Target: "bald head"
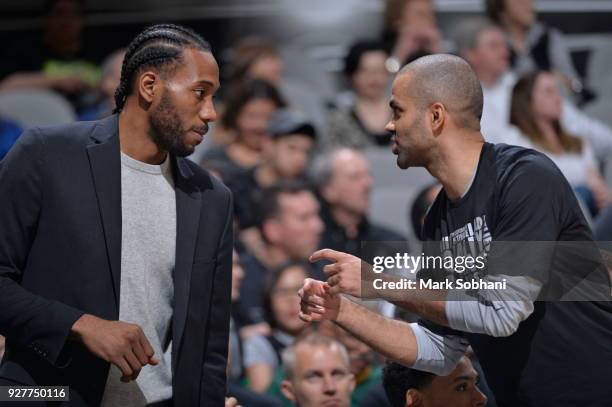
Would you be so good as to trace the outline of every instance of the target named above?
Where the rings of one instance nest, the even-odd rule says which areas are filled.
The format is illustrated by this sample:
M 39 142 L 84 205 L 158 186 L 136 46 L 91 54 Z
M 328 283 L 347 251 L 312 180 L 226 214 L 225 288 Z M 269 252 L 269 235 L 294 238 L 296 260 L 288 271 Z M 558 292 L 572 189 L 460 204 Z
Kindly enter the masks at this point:
M 481 85 L 475 73 L 467 62 L 462 58 L 448 54 L 435 54 L 420 58 L 404 66 L 398 74 L 398 78 L 406 79 L 402 90 L 415 104 L 417 109 L 422 111 L 437 102 L 442 104 L 452 117 L 458 126 L 475 130 L 479 130 L 483 106 L 483 98 Z

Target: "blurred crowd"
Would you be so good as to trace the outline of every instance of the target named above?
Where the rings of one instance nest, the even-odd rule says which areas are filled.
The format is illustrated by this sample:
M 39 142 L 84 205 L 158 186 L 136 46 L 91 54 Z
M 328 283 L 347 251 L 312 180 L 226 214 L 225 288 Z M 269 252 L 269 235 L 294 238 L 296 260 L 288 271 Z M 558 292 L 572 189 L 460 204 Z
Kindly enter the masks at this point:
M 297 292 L 306 277 L 325 279 L 321 264 L 311 264 L 308 257 L 319 248 L 329 248 L 359 255 L 362 242 L 407 242 L 409 250 L 418 251 L 420 230 L 427 209 L 441 187 L 435 184 L 419 185 L 400 219 L 392 221 L 403 226 L 393 230 L 370 219 L 372 193 L 376 187 L 372 169 L 378 165 L 367 153 L 375 149 L 389 149 L 390 135 L 385 128 L 391 114 L 388 103 L 390 83 L 402 65 L 421 56 L 439 52 L 456 53 L 469 62 L 481 81 L 485 100 L 480 130 L 488 142 L 514 144 L 540 150 L 554 161 L 573 188 L 598 238 L 609 241 L 612 234 L 610 180 L 605 180 L 601 170 L 612 149 L 612 129 L 602 121 L 585 113 L 581 106 L 599 96 L 584 84 L 575 68 L 562 32 L 539 21 L 532 0 L 484 0 L 486 15 L 459 22 L 451 38 L 444 38 L 431 0 L 387 0 L 384 17 L 385 31 L 378 36 L 354 40 L 345 53 L 342 82 L 333 91 L 334 99 L 310 98 L 285 79 L 284 63 L 276 43 L 260 37 L 245 37 L 223 53 L 222 87 L 217 107 L 219 117 L 203 144 L 191 158 L 226 183 L 234 193 L 236 246 L 234 253 L 229 375 L 231 393 L 245 406 L 322 405 L 325 400 L 337 400 L 339 405 L 365 406 L 436 405 L 496 405 L 472 355 L 464 358 L 449 377 L 437 377 L 395 364 L 387 364 L 366 345 L 334 324 L 307 325 L 298 318 L 299 302 Z M 0 69 L 0 158 L 4 156 L 25 127 L 40 124 L 41 114 L 51 124 L 74 120 L 95 120 L 113 113 L 115 90 L 119 82 L 124 51 L 118 48 L 99 66 L 82 58 L 83 3 L 76 0 L 48 1 L 42 39 L 37 43 L 4 60 Z M 369 302 L 365 305 L 388 316 L 394 313 L 393 305 Z M 399 313 L 396 317 L 411 320 L 413 316 Z

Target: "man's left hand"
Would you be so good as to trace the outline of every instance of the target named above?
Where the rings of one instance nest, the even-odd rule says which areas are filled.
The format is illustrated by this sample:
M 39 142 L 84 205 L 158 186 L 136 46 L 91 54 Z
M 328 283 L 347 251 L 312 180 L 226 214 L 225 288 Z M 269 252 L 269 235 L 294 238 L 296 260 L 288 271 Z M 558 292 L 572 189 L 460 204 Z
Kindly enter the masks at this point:
M 370 280 L 370 274 L 367 270 L 367 268 L 362 271 L 362 266 L 369 266 L 359 258 L 349 254 L 329 249 L 323 249 L 313 253 L 309 259 L 312 263 L 322 260 L 326 260 L 333 263 L 322 267 L 328 278 L 327 282 L 331 288 L 330 292 L 333 294 L 344 293 L 359 298 L 363 298 L 365 293 L 362 293 L 362 278 L 366 280 Z

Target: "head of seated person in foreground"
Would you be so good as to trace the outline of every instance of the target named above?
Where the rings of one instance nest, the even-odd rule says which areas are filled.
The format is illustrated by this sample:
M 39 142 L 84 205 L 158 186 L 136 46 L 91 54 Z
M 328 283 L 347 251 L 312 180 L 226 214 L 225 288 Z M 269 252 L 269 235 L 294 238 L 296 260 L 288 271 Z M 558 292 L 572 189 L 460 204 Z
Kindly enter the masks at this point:
M 285 103 L 275 87 L 264 81 L 254 79 L 246 81 L 239 87 L 233 89 L 226 97 L 221 120 L 222 129 L 230 134 L 231 143 L 222 150 L 227 159 L 239 168 L 247 169 L 253 167 L 261 162 L 264 146 L 271 140 L 267 130 L 269 121 L 277 109 L 284 107 Z M 207 157 L 215 159 L 215 153 L 211 156 Z
M 336 340 L 318 333 L 311 333 L 300 338 L 283 352 L 283 366 L 286 376 L 280 387 L 283 395 L 298 407 L 318 407 L 327 406 L 346 407 L 350 406 L 351 395 L 355 386 L 355 379 L 350 370 L 349 356 L 344 346 Z
M 393 407 L 481 407 L 486 405 L 487 398 L 478 387 L 479 377 L 468 357 L 463 356 L 453 371 L 447 376 L 437 376 L 431 373 L 415 370 L 394 362 L 388 363 L 383 372 L 383 385 L 389 401 Z
M 610 193 L 598 169 L 594 154 L 586 138 L 567 133 L 560 122 L 562 113 L 562 97 L 557 81 L 552 73 L 545 71 L 538 71 L 526 75 L 519 79 L 513 89 L 510 113 L 510 123 L 520 130 L 521 136 L 527 146 L 540 150 L 552 159 L 587 206 L 593 215 L 611 202 Z

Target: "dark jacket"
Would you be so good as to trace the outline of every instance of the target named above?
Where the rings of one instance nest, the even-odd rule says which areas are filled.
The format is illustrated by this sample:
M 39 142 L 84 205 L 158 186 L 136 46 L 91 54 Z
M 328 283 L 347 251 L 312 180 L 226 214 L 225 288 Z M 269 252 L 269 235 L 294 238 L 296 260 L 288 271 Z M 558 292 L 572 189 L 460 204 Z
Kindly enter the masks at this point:
M 102 120 L 27 130 L 0 164 L 0 333 L 6 337 L 6 353 L 0 367 L 0 380 L 31 385 L 70 385 L 70 405 L 82 406 L 100 404 L 110 365 L 91 354 L 80 344 L 67 339 L 72 325 L 84 312 L 109 320 L 118 320 L 121 264 L 121 189 L 120 150 L 117 115 Z M 226 383 L 226 366 L 230 310 L 232 237 L 231 221 L 232 209 L 231 194 L 223 184 L 187 159 L 172 157 L 176 193 L 177 227 L 172 330 L 172 363 L 174 404 L 180 406 L 223 405 Z

